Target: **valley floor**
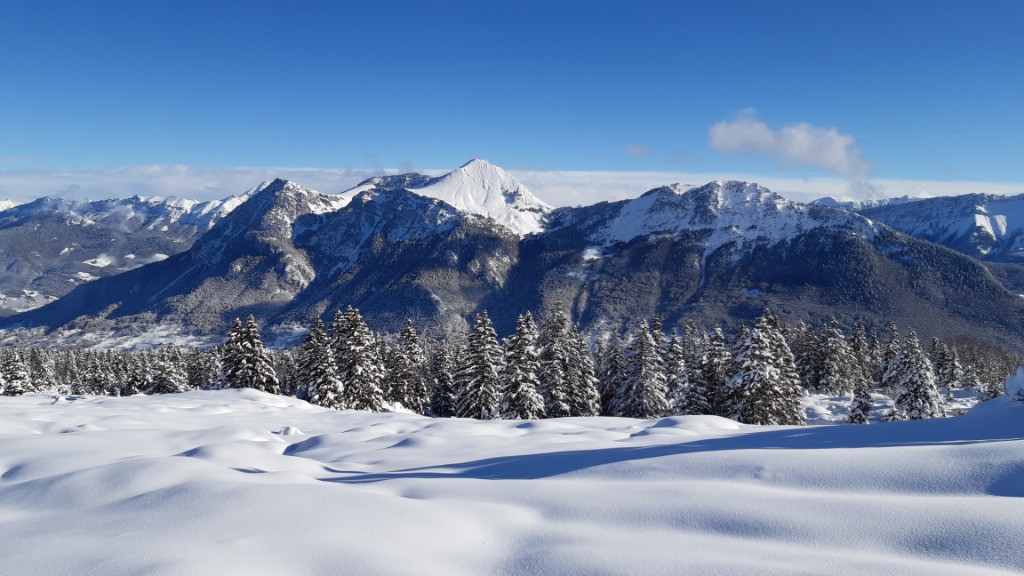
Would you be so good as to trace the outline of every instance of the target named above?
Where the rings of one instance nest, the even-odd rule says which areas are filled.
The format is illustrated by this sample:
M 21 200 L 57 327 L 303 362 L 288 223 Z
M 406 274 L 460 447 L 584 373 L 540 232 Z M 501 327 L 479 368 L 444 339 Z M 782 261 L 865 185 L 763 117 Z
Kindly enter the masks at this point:
M 4 574 L 292 575 L 379 574 L 888 574 L 1010 574 L 1024 572 L 1024 404 L 1002 398 L 979 405 L 959 418 L 859 426 L 755 427 L 705 415 L 644 421 L 609 417 L 487 422 L 324 410 L 294 399 L 245 390 L 222 390 L 147 397 L 62 397 L 40 394 L 0 399 L 0 571 Z

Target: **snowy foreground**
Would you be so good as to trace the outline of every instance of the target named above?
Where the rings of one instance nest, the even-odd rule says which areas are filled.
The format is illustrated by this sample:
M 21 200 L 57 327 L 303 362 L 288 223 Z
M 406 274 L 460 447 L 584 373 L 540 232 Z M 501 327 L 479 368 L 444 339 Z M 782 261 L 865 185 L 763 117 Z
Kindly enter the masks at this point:
M 715 417 L 677 417 L 648 421 L 613 418 L 581 418 L 523 422 L 436 420 L 408 414 L 327 411 L 294 399 L 245 390 L 222 390 L 160 396 L 58 398 L 41 394 L 0 399 L 0 574 L 145 574 L 149 575 L 460 574 L 1009 574 L 1024 571 L 1024 403 L 997 398 L 958 418 L 861 426 L 749 427 Z

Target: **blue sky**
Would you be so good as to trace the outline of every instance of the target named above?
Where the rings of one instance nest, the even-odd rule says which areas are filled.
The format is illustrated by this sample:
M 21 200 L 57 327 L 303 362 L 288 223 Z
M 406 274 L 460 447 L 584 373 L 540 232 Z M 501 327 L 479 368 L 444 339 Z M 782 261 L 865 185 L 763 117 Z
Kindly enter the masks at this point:
M 47 175 L 139 166 L 322 168 L 452 168 L 472 157 L 483 157 L 514 171 L 584 171 L 751 175 L 767 178 L 833 177 L 850 182 L 873 180 L 1024 182 L 1024 41 L 1020 34 L 1024 3 L 1015 1 L 615 2 L 192 2 L 8 1 L 0 3 L 0 196 L 10 195 L 11 174 L 59 185 Z

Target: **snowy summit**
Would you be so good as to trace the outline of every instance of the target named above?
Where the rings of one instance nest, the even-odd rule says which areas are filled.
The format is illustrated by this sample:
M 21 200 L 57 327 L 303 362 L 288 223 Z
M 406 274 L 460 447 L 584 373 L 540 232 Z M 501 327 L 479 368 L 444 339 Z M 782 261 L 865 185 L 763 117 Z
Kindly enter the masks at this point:
M 372 178 L 345 192 L 342 196 L 353 197 L 361 191 L 403 189 L 418 195 L 443 201 L 461 212 L 488 218 L 522 236 L 543 231 L 545 218 L 553 207 L 539 199 L 525 186 L 509 173 L 485 160 L 474 159 L 459 168 L 443 176 L 435 178 L 416 174 L 406 174 Z

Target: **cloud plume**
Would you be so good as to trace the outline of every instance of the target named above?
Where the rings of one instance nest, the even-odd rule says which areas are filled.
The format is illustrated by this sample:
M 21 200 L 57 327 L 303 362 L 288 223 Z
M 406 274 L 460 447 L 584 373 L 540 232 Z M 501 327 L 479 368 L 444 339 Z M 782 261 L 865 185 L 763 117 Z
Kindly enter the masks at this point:
M 851 192 L 861 196 L 875 196 L 875 191 L 868 181 L 872 167 L 862 156 L 853 136 L 840 132 L 834 128 L 823 128 L 807 123 L 788 124 L 775 131 L 756 117 L 753 109 L 747 109 L 740 113 L 735 119 L 716 123 L 709 128 L 709 144 L 712 149 L 724 154 L 764 156 L 786 165 L 811 166 L 824 169 L 843 176 L 849 181 Z

